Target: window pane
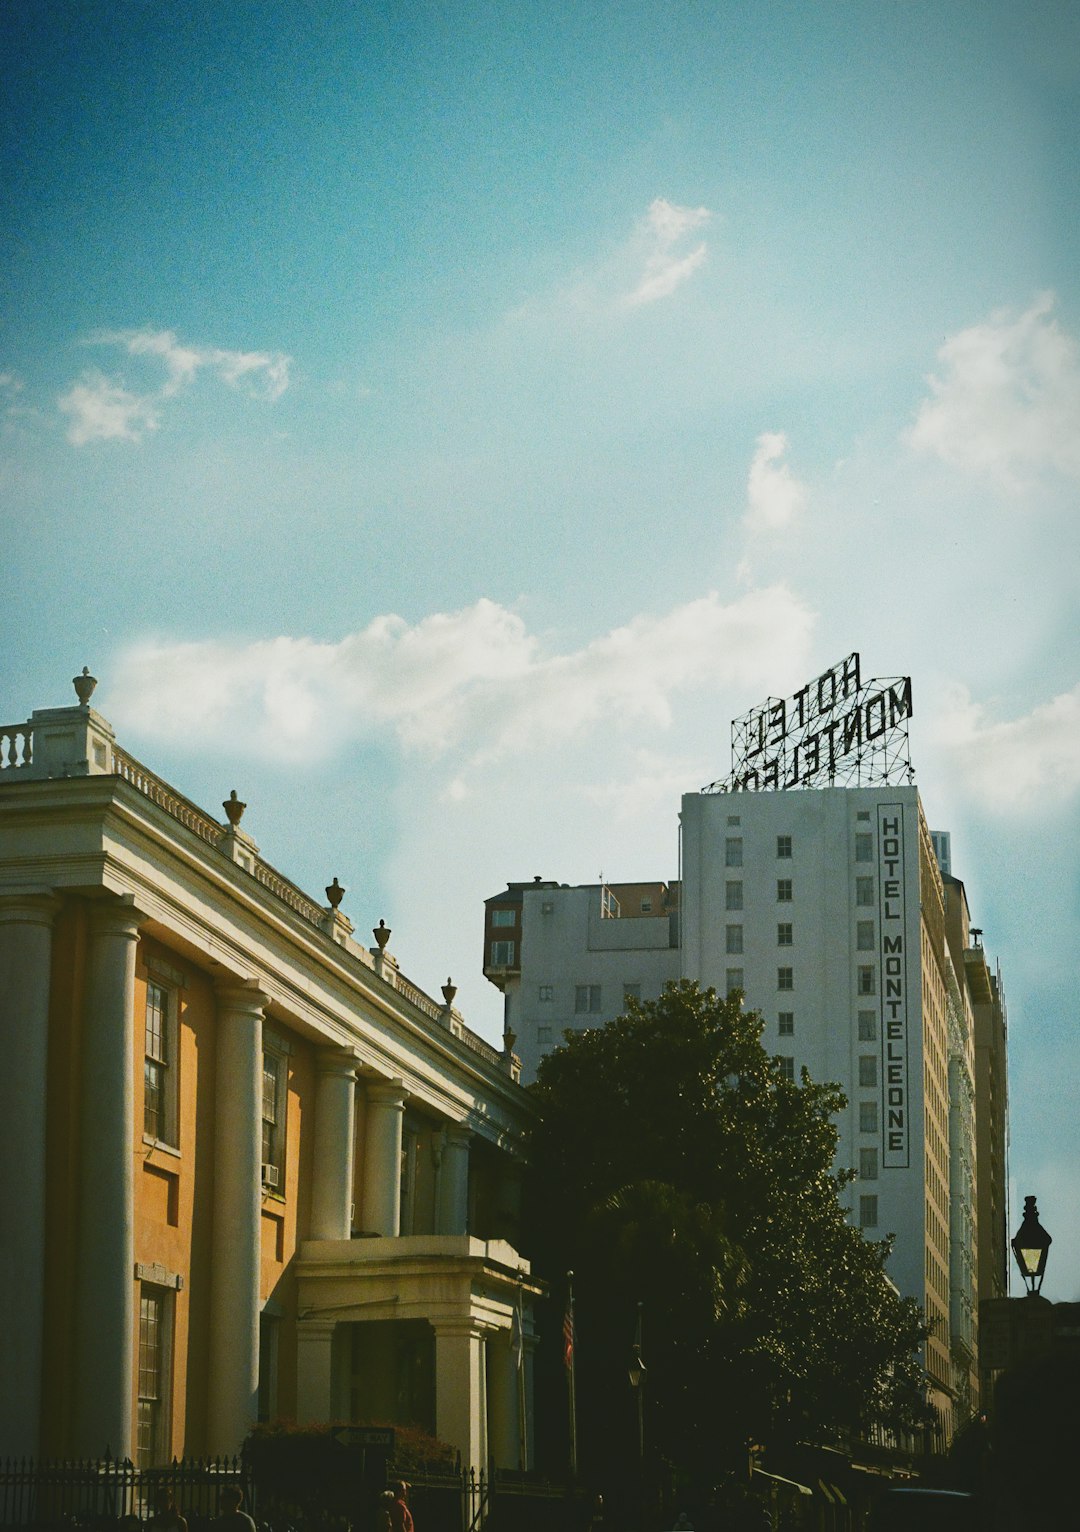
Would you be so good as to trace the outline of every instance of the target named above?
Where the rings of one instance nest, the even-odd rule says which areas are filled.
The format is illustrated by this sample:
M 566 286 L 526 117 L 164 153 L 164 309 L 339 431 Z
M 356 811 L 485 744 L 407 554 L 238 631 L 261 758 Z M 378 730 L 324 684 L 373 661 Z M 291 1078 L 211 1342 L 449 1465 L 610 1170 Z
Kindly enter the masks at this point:
M 782 859 L 792 858 L 792 837 L 788 835 L 782 835 L 777 837 L 777 858 Z
M 878 1106 L 876 1101 L 861 1101 L 859 1107 L 859 1124 L 860 1132 L 869 1133 L 876 1133 L 878 1129 Z
M 729 995 L 735 991 L 744 991 L 744 971 L 740 968 L 728 968 L 726 971 L 726 993 Z
M 491 926 L 496 927 L 509 927 L 514 925 L 516 921 L 516 910 L 508 908 L 492 909 L 491 916 Z
M 777 929 L 777 942 L 778 946 L 789 946 L 793 945 L 793 925 L 790 923 L 779 923 Z
M 867 1010 L 860 1010 L 858 1014 L 858 1041 L 875 1041 L 877 1037 L 877 1017 L 875 1012 Z
M 876 993 L 876 977 L 875 968 L 868 966 L 859 966 L 858 971 L 858 994 L 863 995 L 872 995 Z
M 777 969 L 777 986 L 780 991 L 788 991 L 793 990 L 793 968 L 787 967 L 782 967 Z
M 784 1036 L 793 1035 L 794 1031 L 794 1013 L 789 1011 L 781 1011 L 778 1016 L 778 1034 Z
M 793 888 L 793 884 L 791 879 L 781 879 L 777 881 L 777 902 L 791 902 L 793 896 L 792 892 Z
M 743 866 L 743 843 L 741 837 L 727 837 L 725 844 L 725 865 L 731 867 Z
M 874 951 L 874 922 L 870 920 L 859 920 L 857 924 L 857 950 L 864 951 Z
M 726 928 L 726 953 L 731 954 L 741 954 L 743 950 L 743 926 L 736 924 L 729 924 Z
M 855 836 L 855 860 L 859 862 L 868 862 L 873 860 L 873 840 L 871 834 L 859 832 Z
M 491 943 L 491 960 L 492 966 L 512 966 L 515 961 L 516 944 L 512 941 L 498 940 Z
M 861 1148 L 859 1152 L 859 1175 L 862 1180 L 878 1179 L 878 1152 L 876 1148 Z
M 878 1061 L 876 1055 L 859 1055 L 859 1085 L 864 1088 L 877 1086 L 878 1080 Z
M 860 906 L 872 906 L 874 902 L 874 880 L 870 877 L 858 877 L 856 881 L 856 904 Z
M 743 910 L 743 885 L 741 881 L 727 881 L 725 889 L 725 906 L 727 910 Z
M 876 1227 L 878 1222 L 878 1199 L 876 1195 L 862 1195 L 860 1199 L 859 1221 L 861 1227 L 866 1228 Z
M 792 1081 L 794 1080 L 794 1058 L 789 1056 L 780 1056 L 779 1061 L 780 1071 L 783 1078 Z

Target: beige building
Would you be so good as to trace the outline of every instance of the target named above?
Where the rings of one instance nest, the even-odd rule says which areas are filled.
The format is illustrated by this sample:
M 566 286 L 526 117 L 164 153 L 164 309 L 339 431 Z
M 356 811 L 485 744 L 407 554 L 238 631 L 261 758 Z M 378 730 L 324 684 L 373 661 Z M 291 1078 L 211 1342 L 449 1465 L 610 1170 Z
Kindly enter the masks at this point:
M 986 1273 L 1004 1273 L 1005 1058 L 1000 979 L 990 975 L 958 881 L 942 873 L 933 836 L 914 785 L 688 793 L 680 805 L 678 881 L 569 887 L 540 879 L 511 885 L 485 902 L 484 972 L 503 991 L 507 1027 L 528 1079 L 567 1030 L 600 1025 L 620 1015 L 629 996 L 651 1001 L 672 979 L 687 978 L 726 993 L 739 989 L 764 1018 L 763 1044 L 793 1079 L 806 1067 L 815 1079 L 840 1082 L 849 1101 L 839 1116 L 839 1163 L 858 1172 L 848 1193 L 853 1217 L 871 1238 L 896 1236 L 888 1270 L 901 1291 L 923 1305 L 931 1326 L 925 1358 L 946 1437 L 979 1406 L 977 1313 Z
M 241 821 L 244 806 L 232 794 L 221 823 L 130 757 L 89 702 L 93 681 L 77 677 L 78 702 L 0 729 L 0 1020 L 6 1064 L 0 1078 L 0 1314 L 0 1454 L 113 1455 L 153 1463 L 185 1454 L 235 1451 L 257 1418 L 420 1425 L 456 1447 L 466 1465 L 520 1466 L 528 1454 L 533 1281 L 515 1246 L 522 1136 L 532 1111 L 512 1052 L 495 1050 L 464 1026 L 449 982 L 438 1002 L 407 981 L 389 950 L 381 921 L 370 949 L 354 940 L 335 878 L 322 905 L 267 865 Z

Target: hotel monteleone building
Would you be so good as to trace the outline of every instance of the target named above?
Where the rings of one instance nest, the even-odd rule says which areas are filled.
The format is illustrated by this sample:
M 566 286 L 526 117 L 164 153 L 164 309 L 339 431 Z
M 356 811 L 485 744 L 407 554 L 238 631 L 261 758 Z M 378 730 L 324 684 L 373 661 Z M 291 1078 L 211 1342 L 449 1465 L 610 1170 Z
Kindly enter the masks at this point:
M 896 1235 L 888 1270 L 899 1289 L 923 1305 L 931 1326 L 925 1360 L 945 1436 L 978 1407 L 977 1302 L 1002 1291 L 1005 1256 L 1004 1168 L 1007 1125 L 1004 1003 L 999 974 L 991 974 L 979 932 L 970 922 L 963 884 L 940 867 L 934 841 L 948 856 L 948 834 L 931 837 L 908 757 L 909 679 L 863 682 L 855 653 L 787 700 L 772 699 L 733 724 L 733 775 L 681 800 L 677 880 L 567 887 L 553 882 L 514 883 L 486 901 L 484 971 L 504 992 L 507 1023 L 528 1079 L 565 1030 L 598 1025 L 621 1014 L 628 998 L 655 999 L 667 981 L 686 978 L 725 993 L 739 990 L 764 1019 L 763 1044 L 793 1079 L 804 1066 L 817 1081 L 838 1081 L 848 1100 L 838 1120 L 838 1163 L 858 1173 L 848 1193 L 853 1217 L 872 1239 Z
M 391 932 L 380 921 L 371 950 L 354 941 L 335 877 L 321 906 L 263 861 L 233 793 L 220 823 L 126 754 L 89 701 L 93 677 L 77 677 L 78 706 L 34 712 L 28 722 L 0 728 L 0 1008 L 5 1065 L 0 1075 L 0 1455 L 115 1456 L 153 1465 L 183 1454 L 234 1453 L 258 1418 L 420 1425 L 455 1447 L 465 1465 L 517 1467 L 528 1448 L 533 1285 L 515 1245 L 522 1135 L 532 1112 L 513 1053 L 495 1050 L 463 1025 L 449 980 L 438 1002 L 406 980 L 386 944 Z

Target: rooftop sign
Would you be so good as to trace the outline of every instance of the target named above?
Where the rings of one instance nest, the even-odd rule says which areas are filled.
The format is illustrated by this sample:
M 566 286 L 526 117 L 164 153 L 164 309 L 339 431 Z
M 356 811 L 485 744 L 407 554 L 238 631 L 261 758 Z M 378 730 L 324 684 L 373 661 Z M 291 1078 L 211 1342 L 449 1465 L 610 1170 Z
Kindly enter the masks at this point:
M 910 677 L 861 681 L 859 653 L 854 652 L 785 699 L 772 698 L 732 723 L 732 776 L 706 786 L 705 792 L 788 789 L 798 787 L 896 785 L 912 782 L 907 721 L 913 715 Z

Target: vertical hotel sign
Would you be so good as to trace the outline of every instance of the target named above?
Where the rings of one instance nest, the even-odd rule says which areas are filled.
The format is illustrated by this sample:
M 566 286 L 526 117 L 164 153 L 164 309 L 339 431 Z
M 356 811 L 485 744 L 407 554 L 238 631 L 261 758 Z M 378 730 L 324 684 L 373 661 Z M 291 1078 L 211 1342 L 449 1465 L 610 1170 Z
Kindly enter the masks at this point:
M 910 1098 L 908 1010 L 907 897 L 905 872 L 903 804 L 878 804 L 877 812 L 878 860 L 878 899 L 880 935 L 883 1163 L 884 1169 L 907 1169 L 910 1163 Z

